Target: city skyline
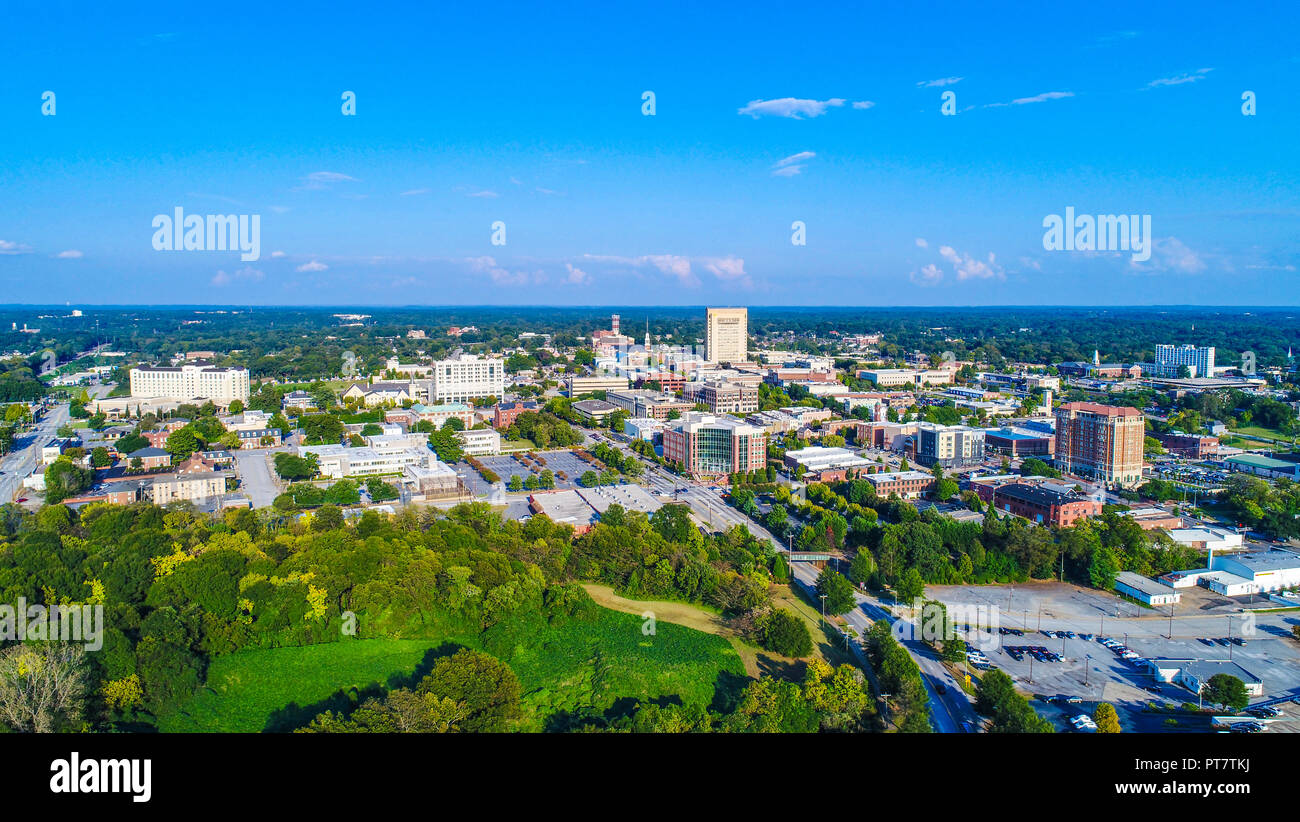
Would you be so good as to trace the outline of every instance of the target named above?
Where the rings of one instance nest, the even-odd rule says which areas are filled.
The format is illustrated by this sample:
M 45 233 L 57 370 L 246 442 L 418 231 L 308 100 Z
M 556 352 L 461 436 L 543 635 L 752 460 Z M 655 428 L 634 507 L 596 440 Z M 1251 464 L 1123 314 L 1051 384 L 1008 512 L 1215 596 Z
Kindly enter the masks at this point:
M 790 25 L 774 26 L 775 6 L 739 17 L 724 10 L 626 7 L 604 16 L 506 6 L 495 16 L 454 9 L 407 9 L 410 26 L 324 13 L 312 21 L 269 9 L 257 30 L 180 11 L 89 10 L 47 34 L 48 10 L 17 9 L 13 29 L 38 33 L 11 44 L 0 65 L 12 81 L 0 95 L 0 184 L 9 206 L 0 216 L 0 279 L 14 303 L 104 305 L 661 305 L 684 306 L 1268 305 L 1297 284 L 1300 173 L 1292 146 L 1298 119 L 1290 98 L 1300 59 L 1277 15 L 1242 10 L 1207 31 L 1182 6 L 1106 7 L 1083 25 L 1051 9 L 1010 23 L 950 5 L 922 27 L 899 12 L 811 7 Z M 154 219 L 180 208 L 186 214 L 259 216 L 257 260 L 229 251 L 156 251 Z M 1046 220 L 1073 215 L 1129 215 L 1146 251 L 1047 251 Z M 45 91 L 55 92 L 53 117 L 42 115 Z M 1247 90 L 1259 109 L 1243 114 Z

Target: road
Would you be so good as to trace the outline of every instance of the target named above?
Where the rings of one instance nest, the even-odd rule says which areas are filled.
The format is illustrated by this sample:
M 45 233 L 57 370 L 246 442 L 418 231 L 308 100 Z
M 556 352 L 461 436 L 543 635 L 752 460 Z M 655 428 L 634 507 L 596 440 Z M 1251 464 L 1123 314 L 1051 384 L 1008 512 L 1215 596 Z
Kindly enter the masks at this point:
M 67 423 L 69 416 L 69 405 L 65 403 L 53 407 L 35 427 L 34 432 L 15 437 L 13 450 L 0 461 L 0 502 L 9 502 L 14 500 L 22 489 L 21 482 L 38 466 L 41 456 L 41 448 L 56 436 L 57 429 Z
M 855 592 L 858 607 L 843 616 L 860 637 L 865 635 L 872 622 L 883 619 L 895 626 L 895 636 L 917 663 L 927 692 L 932 725 L 939 733 L 965 733 L 967 724 L 976 728 L 980 721 L 969 698 L 930 646 L 920 640 L 911 637 L 905 626 L 897 625 L 898 620 L 889 613 L 880 602 L 864 594 Z M 804 589 L 812 600 L 817 601 L 816 582 L 819 572 L 816 567 L 808 563 L 791 563 L 793 577 Z M 944 683 L 946 693 L 940 696 L 934 687 L 936 681 Z
M 688 504 L 699 521 L 715 528 L 727 528 L 737 524 L 744 525 L 757 537 L 768 540 L 781 552 L 788 553 L 788 549 L 763 526 L 729 505 L 721 497 L 722 493 L 673 474 L 635 453 L 621 441 L 603 434 L 602 440 L 639 459 L 644 467 L 647 483 L 652 491 Z M 917 662 L 928 695 L 932 724 L 939 733 L 966 733 L 966 722 L 971 727 L 978 727 L 979 721 L 970 699 L 930 647 L 918 639 L 913 639 L 904 631 L 895 631 L 904 635 L 899 640 Z M 895 620 L 880 603 L 861 593 L 855 593 L 858 607 L 843 616 L 859 637 L 865 636 L 873 620 L 886 619 L 893 625 Z M 815 590 L 819 569 L 810 563 L 791 562 L 792 579 L 805 590 L 813 602 L 817 601 Z M 939 695 L 933 686 L 936 681 L 944 683 L 946 694 Z

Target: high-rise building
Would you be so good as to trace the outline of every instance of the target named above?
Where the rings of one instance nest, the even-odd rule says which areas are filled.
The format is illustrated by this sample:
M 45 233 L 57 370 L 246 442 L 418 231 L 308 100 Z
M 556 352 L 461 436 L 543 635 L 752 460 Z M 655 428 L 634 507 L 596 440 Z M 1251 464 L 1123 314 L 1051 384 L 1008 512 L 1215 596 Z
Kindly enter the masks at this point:
M 1095 403 L 1073 402 L 1063 404 L 1056 409 L 1056 466 L 1063 471 L 1120 487 L 1132 487 L 1142 482 L 1143 453 L 1145 422 L 1142 412 L 1135 408 L 1108 406 Z
M 1180 345 L 1160 344 L 1155 347 L 1155 364 L 1156 376 L 1167 377 L 1178 377 L 1183 366 L 1187 366 L 1193 378 L 1209 378 L 1214 376 L 1215 360 L 1215 350 L 1214 346 L 1198 347 L 1188 344 Z
M 163 398 L 182 401 L 210 400 L 219 405 L 224 406 L 237 399 L 247 404 L 250 396 L 249 372 L 247 368 L 233 367 L 218 367 L 204 361 L 197 361 L 179 366 L 169 367 L 142 366 L 130 369 L 131 396 L 142 398 Z
M 715 363 L 731 363 L 747 361 L 747 308 L 708 308 L 706 318 L 706 360 Z
M 938 464 L 945 468 L 970 465 L 982 462 L 985 454 L 985 430 L 961 425 L 947 426 L 929 422 L 918 422 L 917 426 L 915 459 L 917 463 L 928 467 Z
M 463 354 L 452 358 L 436 361 L 433 365 L 427 399 L 431 405 L 455 402 L 465 403 L 474 399 L 494 396 L 500 398 L 504 393 L 505 368 L 503 360 Z
M 767 436 L 764 429 L 733 417 L 693 412 L 684 415 L 663 431 L 663 456 L 666 461 L 679 464 L 687 473 L 694 475 L 721 475 L 765 469 L 767 454 Z

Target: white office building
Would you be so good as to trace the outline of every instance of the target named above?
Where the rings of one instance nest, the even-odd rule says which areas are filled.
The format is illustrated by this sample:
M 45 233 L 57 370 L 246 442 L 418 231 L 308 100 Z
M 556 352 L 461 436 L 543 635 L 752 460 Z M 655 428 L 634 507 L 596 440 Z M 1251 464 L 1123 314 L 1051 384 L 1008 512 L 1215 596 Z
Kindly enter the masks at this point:
M 481 358 L 476 355 L 461 355 L 448 359 L 436 361 L 433 365 L 427 399 L 428 404 L 439 404 L 456 402 L 465 403 L 477 398 L 502 397 L 505 391 L 505 375 L 504 360 L 497 358 Z
M 1155 346 L 1155 376 L 1168 377 L 1179 377 L 1182 366 L 1188 367 L 1191 378 L 1210 378 L 1214 376 L 1215 362 L 1215 346 L 1199 347 L 1188 344 L 1180 345 L 1160 344 Z
M 501 436 L 499 432 L 492 428 L 464 430 L 456 433 L 457 438 L 461 441 L 463 452 L 469 456 L 495 455 L 501 453 Z
M 130 369 L 130 389 L 132 398 L 161 398 L 185 402 L 210 400 L 219 405 L 227 405 L 236 399 L 246 403 L 250 395 L 249 371 L 245 368 L 233 367 L 218 367 L 202 360 L 178 366 L 161 367 L 157 366 L 142 366 Z
M 435 467 L 438 461 L 436 455 L 428 448 L 426 435 L 379 435 L 366 438 L 366 446 L 352 447 L 335 444 L 297 447 L 298 456 L 305 457 L 309 454 L 316 454 L 320 473 L 327 478 L 362 477 L 396 474 L 402 474 L 408 466 Z

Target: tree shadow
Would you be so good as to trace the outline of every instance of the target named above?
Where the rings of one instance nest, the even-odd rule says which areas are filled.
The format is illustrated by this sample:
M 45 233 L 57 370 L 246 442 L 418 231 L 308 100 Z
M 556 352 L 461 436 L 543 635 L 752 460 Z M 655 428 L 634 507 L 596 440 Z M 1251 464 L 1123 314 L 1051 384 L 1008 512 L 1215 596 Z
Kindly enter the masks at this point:
M 285 733 L 304 727 L 320 714 L 329 711 L 340 713 L 345 717 L 370 698 L 381 698 L 391 691 L 404 688 L 413 689 L 427 676 L 439 659 L 453 655 L 465 647 L 454 643 L 446 642 L 436 647 L 428 649 L 411 673 L 393 673 L 382 683 L 376 681 L 359 688 L 355 686 L 340 689 L 324 699 L 305 705 L 293 702 L 271 713 L 262 731 L 268 733 Z
M 543 730 L 548 733 L 568 733 L 601 730 L 616 726 L 620 723 L 630 719 L 644 705 L 655 705 L 662 708 L 674 705 L 679 706 L 683 704 L 678 695 L 665 695 L 645 700 L 630 696 L 617 698 L 607 710 L 601 711 L 593 706 L 586 706 L 572 710 L 559 711 L 548 716 L 543 724 Z
M 715 689 L 713 698 L 709 706 L 709 710 L 721 714 L 731 714 L 738 703 L 742 692 L 752 680 L 743 673 L 738 674 L 722 670 L 715 681 Z

